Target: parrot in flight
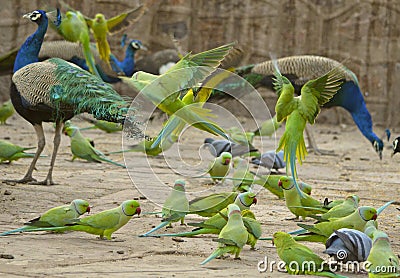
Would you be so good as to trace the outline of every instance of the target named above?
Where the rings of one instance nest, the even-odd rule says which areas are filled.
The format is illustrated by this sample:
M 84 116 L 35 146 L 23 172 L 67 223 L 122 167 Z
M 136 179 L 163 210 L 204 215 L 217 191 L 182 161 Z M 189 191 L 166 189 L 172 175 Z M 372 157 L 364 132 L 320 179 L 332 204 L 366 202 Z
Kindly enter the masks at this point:
M 286 119 L 285 131 L 283 135 L 280 139 L 278 147 L 276 151 L 284 150 L 284 158 L 287 165 L 287 170 L 290 169 L 296 189 L 301 198 L 305 198 L 306 195 L 301 191 L 297 183 L 296 157 L 300 165 L 307 154 L 303 134 L 307 122 L 313 125 L 316 118 L 320 111 L 322 105 L 329 101 L 338 91 L 345 77 L 343 72 L 344 68 L 338 67 L 334 68 L 319 78 L 309 81 L 302 87 L 300 96 L 295 97 L 295 90 L 289 79 L 281 74 L 276 60 L 274 60 L 274 89 L 278 95 L 278 99 L 275 108 L 277 122 L 281 122 Z
M 226 56 L 234 44 L 228 44 L 207 51 L 196 54 L 188 54 L 163 74 L 159 76 L 141 71 L 136 72 L 131 78 L 121 76 L 121 80 L 130 86 L 140 91 L 141 95 L 150 101 L 162 111 L 172 118 L 177 118 L 195 127 L 213 134 L 223 136 L 224 138 L 229 139 L 225 131 L 216 124 L 208 119 L 212 115 L 209 110 L 202 107 L 203 101 L 186 104 L 180 97 L 182 90 L 189 90 L 207 77 L 218 67 L 225 56 Z M 176 126 L 172 125 L 166 124 L 159 136 L 160 140 L 167 138 L 175 130 Z M 154 145 L 159 143 L 157 140 Z
M 343 278 L 348 277 L 333 273 L 330 269 L 329 264 L 325 263 L 324 260 L 317 255 L 309 248 L 295 241 L 290 234 L 283 232 L 278 232 L 274 233 L 273 238 L 273 242 L 276 247 L 277 253 L 281 260 L 285 262 L 285 268 L 289 274 L 295 274 L 299 275 L 301 274 L 321 276 L 336 278 Z
M 234 204 L 229 204 L 228 207 L 228 220 L 226 225 L 224 226 L 219 234 L 218 239 L 214 239 L 214 241 L 218 242 L 218 248 L 207 258 L 200 264 L 203 265 L 215 258 L 223 255 L 227 253 L 235 254 L 235 259 L 238 259 L 241 251 L 248 239 L 248 233 L 242 219 L 241 212 L 240 208 Z
M 1 233 L 0 236 L 4 236 L 10 234 L 20 232 L 25 232 L 34 231 L 39 228 L 55 227 L 73 223 L 75 220 L 85 213 L 90 213 L 90 208 L 89 203 L 85 200 L 75 199 L 68 205 L 64 205 L 53 208 L 47 211 L 40 216 L 27 222 L 23 227 Z
M 162 212 L 162 221 L 159 225 L 147 232 L 139 236 L 144 237 L 148 236 L 154 232 L 168 225 L 172 227 L 171 223 L 174 222 L 180 221 L 183 226 L 185 216 L 189 211 L 189 203 L 186 196 L 185 189 L 185 181 L 180 179 L 176 180 L 173 188 L 170 194 L 165 201 L 163 205 Z

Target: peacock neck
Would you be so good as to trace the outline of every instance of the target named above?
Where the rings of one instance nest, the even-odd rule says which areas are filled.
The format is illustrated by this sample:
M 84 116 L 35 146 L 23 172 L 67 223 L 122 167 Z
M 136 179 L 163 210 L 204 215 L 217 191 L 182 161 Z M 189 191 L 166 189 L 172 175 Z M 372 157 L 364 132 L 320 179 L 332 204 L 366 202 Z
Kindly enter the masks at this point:
M 372 120 L 371 116 L 364 103 L 363 105 L 359 107 L 360 108 L 356 110 L 351 112 L 354 121 L 363 135 L 372 143 L 375 141 L 379 140 L 379 137 L 373 132 L 372 127 Z
M 121 67 L 127 77 L 131 77 L 133 75 L 134 71 L 134 66 L 135 62 L 134 61 L 134 57 L 136 50 L 135 50 L 131 47 L 126 48 L 125 57 L 121 63 Z
M 34 63 L 39 61 L 38 57 L 44 38 L 48 26 L 48 22 L 47 18 L 43 17 L 42 20 L 38 26 L 38 28 L 35 33 L 28 37 L 18 52 L 15 60 L 13 72 L 15 72 L 25 66 L 29 64 Z

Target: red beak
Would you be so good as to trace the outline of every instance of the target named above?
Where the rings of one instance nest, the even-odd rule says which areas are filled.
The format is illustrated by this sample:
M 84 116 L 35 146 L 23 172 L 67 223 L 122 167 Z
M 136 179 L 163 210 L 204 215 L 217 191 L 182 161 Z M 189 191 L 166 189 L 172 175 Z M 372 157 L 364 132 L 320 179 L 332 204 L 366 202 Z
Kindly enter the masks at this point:
M 86 210 L 87 213 L 90 213 L 91 209 L 91 207 L 89 205 Z
M 225 165 L 228 165 L 230 163 L 230 159 L 226 159 L 225 161 Z
M 257 204 L 257 199 L 258 198 L 254 197 L 252 205 L 253 204 Z
M 374 214 L 372 218 L 372 220 L 376 220 L 377 218 L 377 214 Z
M 282 181 L 279 180 L 278 182 L 278 186 L 281 187 L 282 187 Z
M 140 215 L 141 211 L 141 209 L 139 206 L 136 210 L 136 214 L 139 215 Z

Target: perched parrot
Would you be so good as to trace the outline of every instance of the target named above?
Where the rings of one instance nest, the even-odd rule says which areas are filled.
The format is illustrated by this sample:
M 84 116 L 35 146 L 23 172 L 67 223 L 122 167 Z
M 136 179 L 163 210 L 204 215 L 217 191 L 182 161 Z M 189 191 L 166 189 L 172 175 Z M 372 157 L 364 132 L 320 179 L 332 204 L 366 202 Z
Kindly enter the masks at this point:
M 273 236 L 273 242 L 276 247 L 278 255 L 283 262 L 285 262 L 285 268 L 289 274 L 301 274 L 321 276 L 337 278 L 342 278 L 347 277 L 333 273 L 330 269 L 328 264 L 324 262 L 324 260 L 317 255 L 309 248 L 295 241 L 290 234 L 283 232 L 276 232 Z
M 398 256 L 394 253 L 392 248 L 387 234 L 375 228 L 375 230 L 371 232 L 373 242 L 367 261 L 368 264 L 366 266 L 369 278 L 389 278 L 400 277 L 400 264 Z
M 199 223 L 187 223 L 191 226 L 198 227 L 188 232 L 175 233 L 167 234 L 154 234 L 151 236 L 158 237 L 177 237 L 175 236 L 184 237 L 192 237 L 197 235 L 206 234 L 219 234 L 222 229 L 227 223 L 227 207 L 208 219 L 203 221 Z M 243 222 L 248 232 L 248 239 L 247 244 L 251 246 L 253 250 L 257 241 L 261 237 L 262 231 L 261 225 L 256 219 L 254 213 L 247 209 L 241 211 L 242 217 Z
M 21 147 L 5 140 L 0 140 L 0 163 L 7 161 L 10 163 L 15 160 L 22 158 L 34 157 L 34 153 L 25 153 L 24 151 L 36 148 L 37 147 Z
M 126 200 L 119 206 L 115 208 L 103 211 L 77 220 L 70 224 L 66 224 L 65 226 L 61 226 L 49 228 L 39 228 L 32 231 L 80 231 L 85 232 L 90 234 L 99 235 L 101 239 L 107 238 L 105 239 L 111 240 L 112 233 L 113 233 L 129 222 L 129 221 L 135 214 L 139 215 L 141 212 L 140 204 L 135 200 Z
M 240 158 L 241 157 L 237 157 L 233 159 L 234 163 L 233 164 L 233 181 L 232 179 L 233 187 L 233 191 L 244 192 L 250 191 L 252 183 L 254 179 L 254 175 L 249 171 L 249 164 L 248 160 Z
M 0 125 L 2 124 L 6 124 L 6 120 L 14 114 L 15 110 L 13 105 L 11 102 L 11 100 L 9 100 L 5 102 L 0 106 Z
M 254 135 L 257 136 L 267 136 L 271 137 L 275 132 L 281 125 L 281 123 L 277 121 L 276 116 L 276 114 L 274 117 L 263 122 L 259 128 L 255 131 L 254 130 Z
M 163 205 L 162 212 L 162 221 L 159 225 L 147 232 L 139 236 L 143 237 L 148 236 L 154 232 L 168 225 L 172 227 L 171 223 L 179 221 L 184 225 L 184 220 L 185 216 L 189 211 L 189 203 L 186 196 L 185 189 L 185 180 L 176 180 L 173 188 L 170 194 L 165 201 Z
M 215 193 L 208 196 L 195 198 L 189 202 L 189 214 L 196 214 L 205 217 L 211 217 L 216 214 L 220 211 L 228 206 L 229 204 L 234 203 L 238 205 L 241 210 L 249 209 L 252 204 L 256 204 L 257 202 L 256 194 L 252 192 L 236 193 L 238 192 L 229 192 L 225 193 Z
M 360 231 L 353 229 L 342 228 L 334 231 L 328 239 L 325 244 L 326 250 L 322 253 L 325 253 L 334 258 L 336 262 L 341 262 L 345 263 L 351 261 L 364 262 L 367 258 L 370 252 L 372 245 L 372 240 L 364 233 Z
M 229 174 L 230 168 L 230 163 L 232 159 L 232 155 L 231 154 L 227 152 L 223 152 L 219 157 L 215 158 L 213 162 L 211 163 L 210 163 L 208 172 L 213 182 L 216 182 L 221 181 L 222 184 L 224 181 L 225 176 Z
M 188 124 L 205 131 L 228 138 L 224 130 L 209 120 L 210 112 L 208 109 L 204 109 L 201 102 L 197 102 L 187 105 L 180 97 L 181 91 L 191 89 L 212 73 L 233 46 L 233 44 L 229 44 L 197 54 L 188 54 L 184 57 L 164 74 L 159 76 L 140 71 L 135 73 L 131 78 L 121 77 L 122 81 L 126 83 L 130 86 L 140 91 L 141 94 L 173 119 L 177 117 L 179 120 L 183 120 Z M 175 124 L 171 125 L 167 123 L 158 137 L 162 140 L 175 131 Z M 155 145 L 160 142 L 156 141 Z
M 286 125 L 284 134 L 280 139 L 278 147 L 276 151 L 284 150 L 284 158 L 289 167 L 291 172 L 296 190 L 302 199 L 306 196 L 300 189 L 297 183 L 296 157 L 300 164 L 301 164 L 307 154 L 303 134 L 307 122 L 314 124 L 316 118 L 320 111 L 320 107 L 331 99 L 339 89 L 344 79 L 343 69 L 338 67 L 333 69 L 324 75 L 316 79 L 308 81 L 301 89 L 301 96 L 294 97 L 295 90 L 290 81 L 280 73 L 276 60 L 274 62 L 274 73 L 275 77 L 274 82 L 274 88 L 278 96 L 278 99 L 275 107 L 277 122 L 281 122 L 286 119 Z
M 218 248 L 206 259 L 200 264 L 203 265 L 215 258 L 223 255 L 227 253 L 234 254 L 236 259 L 239 258 L 239 254 L 246 243 L 248 239 L 248 233 L 242 219 L 240 208 L 234 204 L 230 204 L 228 207 L 228 220 L 226 225 L 224 226 L 219 234 L 218 239 L 213 240 L 218 242 Z
M 1 233 L 0 236 L 4 236 L 10 234 L 20 232 L 27 232 L 32 231 L 38 228 L 44 228 L 62 226 L 73 223 L 78 218 L 86 212 L 90 213 L 90 207 L 88 202 L 84 200 L 79 199 L 75 199 L 68 205 L 64 205 L 57 207 L 51 209 L 42 214 L 41 216 L 27 222 L 23 227 L 5 232 Z
M 259 151 L 255 148 L 252 148 L 251 149 L 249 145 L 243 145 L 227 140 L 216 140 L 212 138 L 206 138 L 204 141 L 204 147 L 208 147 L 208 148 L 210 152 L 214 157 L 218 157 L 223 152 L 228 152 L 232 154 L 232 157 L 240 156 L 246 154 L 248 154 Z
M 297 220 L 301 216 L 304 220 L 308 216 L 322 213 L 327 212 L 327 209 L 323 208 L 323 204 L 309 195 L 303 193 L 305 197 L 301 198 L 296 189 L 294 181 L 292 177 L 287 176 L 283 176 L 279 179 L 278 186 L 283 189 L 285 201 L 287 206 L 291 213 L 295 215 Z
M 254 180 L 254 184 L 257 184 L 262 186 L 280 199 L 284 199 L 284 194 L 283 190 L 281 186 L 279 186 L 279 181 L 282 177 L 286 177 L 285 176 L 279 175 L 261 175 L 257 174 L 255 175 L 259 178 Z M 301 181 L 298 181 L 299 184 L 302 191 L 310 196 L 311 194 L 312 189 L 310 185 Z
M 126 168 L 126 166 L 113 161 L 109 159 L 101 152 L 93 147 L 88 139 L 83 136 L 80 131 L 78 127 L 70 125 L 64 127 L 64 133 L 71 138 L 71 151 L 73 155 L 72 161 L 78 158 L 84 159 L 90 162 L 97 162 L 99 163 L 103 161 L 107 162 L 120 167 Z
M 67 11 L 64 17 L 62 17 L 59 10 L 57 8 L 57 20 L 54 24 L 58 32 L 65 40 L 73 42 L 79 42 L 82 44 L 83 52 L 85 57 L 86 63 L 91 73 L 97 75 L 100 79 L 101 77 L 95 65 L 95 60 L 93 55 L 91 51 L 90 42 L 89 30 L 86 23 L 84 16 L 78 11 Z

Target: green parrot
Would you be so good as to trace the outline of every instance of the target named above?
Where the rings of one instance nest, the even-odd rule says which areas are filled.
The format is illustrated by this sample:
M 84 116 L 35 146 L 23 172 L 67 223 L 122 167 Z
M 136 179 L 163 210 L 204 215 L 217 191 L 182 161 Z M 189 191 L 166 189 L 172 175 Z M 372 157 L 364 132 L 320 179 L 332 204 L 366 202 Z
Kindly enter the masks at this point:
M 267 120 L 263 122 L 259 128 L 255 131 L 254 132 L 254 136 L 267 136 L 271 137 L 275 132 L 281 125 L 281 123 L 277 121 L 277 118 L 275 114 L 272 118 Z
M 34 157 L 34 153 L 25 153 L 24 151 L 36 148 L 37 147 L 21 147 L 5 140 L 0 140 L 0 163 L 7 161 L 10 163 L 15 160 L 22 158 Z
M 324 262 L 324 260 L 317 255 L 309 248 L 295 241 L 290 234 L 283 232 L 276 232 L 273 236 L 273 242 L 276 247 L 277 252 L 279 257 L 285 264 L 286 271 L 290 274 L 294 274 L 298 275 L 303 274 L 330 277 L 340 278 L 347 277 L 340 275 L 336 274 L 331 271 L 328 263 Z
M 218 239 L 213 240 L 218 242 L 218 248 L 206 259 L 200 264 L 203 265 L 215 258 L 223 255 L 227 253 L 235 254 L 235 259 L 238 259 L 241 251 L 248 239 L 248 233 L 242 219 L 241 212 L 240 208 L 234 204 L 229 204 L 228 207 L 228 220 L 226 225 L 224 226 L 219 234 Z
M 252 192 L 245 192 L 241 193 L 233 192 L 227 192 L 225 193 L 216 193 L 203 197 L 199 197 L 194 199 L 189 202 L 189 214 L 196 214 L 205 217 L 211 217 L 216 214 L 220 211 L 228 206 L 229 204 L 234 203 L 242 210 L 248 209 L 252 204 L 256 204 L 257 202 L 256 194 Z
M 366 206 L 361 206 L 355 211 L 351 214 L 347 216 L 340 218 L 333 219 L 327 222 L 322 222 L 312 225 L 308 225 L 300 223 L 296 224 L 310 233 L 301 234 L 306 237 L 298 237 L 297 240 L 307 240 L 307 236 L 314 235 L 321 235 L 321 242 L 325 242 L 334 231 L 343 228 L 355 229 L 360 231 L 364 231 L 365 226 L 368 221 L 377 219 L 378 213 L 376 209 L 372 207 Z
M 141 94 L 169 116 L 177 117 L 188 124 L 205 131 L 228 138 L 224 130 L 214 123 L 209 120 L 209 116 L 213 116 L 208 109 L 204 109 L 202 101 L 197 102 L 190 104 L 185 104 L 180 97 L 182 89 L 189 89 L 195 86 L 212 73 L 233 46 L 233 44 L 228 44 L 220 47 L 196 54 L 188 54 L 162 75 L 158 76 L 141 71 L 135 73 L 131 78 L 121 77 L 121 80 L 136 89 L 141 91 Z M 162 140 L 175 130 L 175 124 L 171 126 L 166 123 L 158 140 Z M 158 141 L 153 143 L 158 144 Z
M 110 163 L 121 167 L 126 168 L 126 166 L 113 161 L 109 159 L 101 152 L 93 147 L 88 139 L 83 136 L 80 131 L 78 127 L 70 125 L 64 126 L 64 133 L 71 138 L 71 151 L 73 155 L 72 162 L 77 158 L 81 158 L 90 162 L 96 162 L 101 163 L 102 161 Z
M 306 195 L 301 191 L 297 183 L 296 157 L 300 165 L 307 154 L 303 134 L 307 122 L 314 124 L 316 118 L 320 111 L 320 107 L 327 102 L 336 94 L 345 78 L 341 68 L 335 68 L 324 75 L 316 79 L 308 81 L 301 89 L 301 96 L 294 97 L 295 90 L 290 81 L 280 73 L 276 60 L 275 59 L 274 64 L 275 71 L 274 88 L 278 96 L 278 99 L 275 108 L 277 122 L 281 122 L 286 119 L 286 125 L 284 134 L 280 139 L 278 147 L 276 151 L 284 150 L 284 157 L 285 161 L 288 165 L 287 170 L 290 168 L 294 183 L 296 189 L 301 198 L 305 198 Z
M 0 106 L 0 125 L 2 124 L 6 124 L 6 120 L 14 114 L 15 110 L 13 105 L 11 102 L 11 100 L 9 100 L 5 102 Z
M 279 182 L 280 178 L 285 176 L 279 175 L 263 175 L 255 174 L 258 178 L 253 181 L 254 184 L 257 184 L 262 186 L 280 199 L 284 199 L 284 193 L 282 187 L 279 186 Z M 309 184 L 301 181 L 298 181 L 300 187 L 303 192 L 311 196 L 312 188 Z
M 369 229 L 369 233 L 372 238 L 373 242 L 369 255 L 366 262 L 366 269 L 368 273 L 368 278 L 389 278 L 400 277 L 400 264 L 398 256 L 394 253 L 392 248 L 387 234 L 382 231 L 376 229 L 376 227 L 371 226 L 367 229 Z
M 330 209 L 325 213 L 319 216 L 312 216 L 312 218 L 314 218 L 320 221 L 328 221 L 333 218 L 340 218 L 349 215 L 355 211 L 358 207 L 360 199 L 357 195 L 353 195 L 346 197 L 346 199 L 341 203 L 335 206 Z
M 111 18 L 107 19 L 105 18 L 104 14 L 99 13 L 94 16 L 96 17 L 92 19 L 88 18 L 85 18 L 87 24 L 92 31 L 94 36 L 99 54 L 102 60 L 106 62 L 110 67 L 110 56 L 111 52 L 109 44 L 107 40 L 107 34 L 119 31 L 118 32 L 130 25 L 134 22 L 137 22 L 144 13 L 146 9 L 141 4 L 141 6 Z
M 252 132 L 246 132 L 238 127 L 235 126 L 228 129 L 227 130 L 230 136 L 233 141 L 238 143 L 242 145 L 249 146 L 249 149 L 254 147 L 252 144 L 254 137 L 254 133 Z
M 141 212 L 140 204 L 135 200 L 126 200 L 119 206 L 115 208 L 103 211 L 80 219 L 76 219 L 73 223 L 62 226 L 55 227 L 49 228 L 39 228 L 31 231 L 80 231 L 85 232 L 90 234 L 99 235 L 101 239 L 107 238 L 105 239 L 112 240 L 111 235 L 116 231 L 129 222 L 129 221 L 135 214 L 139 215 Z
M 327 212 L 327 209 L 323 208 L 323 204 L 318 201 L 310 196 L 311 195 L 304 194 L 305 197 L 301 198 L 296 189 L 293 177 L 283 176 L 279 179 L 278 186 L 283 189 L 285 201 L 287 206 L 291 213 L 295 215 L 297 220 L 301 216 L 304 220 L 308 216 L 322 213 Z
M 84 120 L 89 122 L 93 124 L 93 126 L 79 129 L 81 130 L 94 129 L 96 128 L 106 132 L 107 133 L 111 133 L 118 132 L 123 130 L 123 126 L 121 123 L 107 122 L 109 121 L 91 119 L 83 117 L 80 117 Z
M 185 189 L 185 180 L 176 180 L 173 188 L 170 194 L 165 201 L 163 205 L 162 212 L 162 221 L 159 225 L 147 232 L 139 236 L 144 237 L 148 236 L 154 232 L 168 225 L 172 228 L 172 222 L 180 221 L 183 226 L 185 216 L 189 211 L 189 203 L 186 196 Z
M 233 185 L 233 191 L 244 192 L 246 192 L 250 190 L 254 179 L 254 175 L 249 171 L 249 164 L 248 160 L 243 159 L 239 157 L 235 157 L 233 160 L 233 177 L 232 181 Z
M 192 237 L 197 235 L 206 234 L 219 234 L 222 229 L 227 223 L 227 207 L 208 219 L 198 223 L 187 223 L 191 226 L 198 227 L 188 232 L 165 234 L 154 234 L 151 236 L 158 237 Z M 250 245 L 253 250 L 258 239 L 261 237 L 262 231 L 261 224 L 257 221 L 253 212 L 247 209 L 241 211 L 243 222 L 248 232 L 248 240 L 246 244 Z
M 210 176 L 214 183 L 219 181 L 223 183 L 225 179 L 225 176 L 229 174 L 230 168 L 230 163 L 232 159 L 232 157 L 231 153 L 227 152 L 223 152 L 219 157 L 216 157 L 212 163 L 210 163 L 208 172 Z
M 90 207 L 88 202 L 84 200 L 79 199 L 75 199 L 68 205 L 64 205 L 53 208 L 47 211 L 40 216 L 27 222 L 23 227 L 5 232 L 1 233 L 0 236 L 4 236 L 10 234 L 20 232 L 27 232 L 32 231 L 38 228 L 63 226 L 72 223 L 78 218 L 86 212 L 89 213 L 90 211 Z
M 95 65 L 95 60 L 93 55 L 91 51 L 90 43 L 89 30 L 86 23 L 84 16 L 78 11 L 67 11 L 63 19 L 58 10 L 57 18 L 58 20 L 55 24 L 58 32 L 65 40 L 73 42 L 79 42 L 82 44 L 83 52 L 85 57 L 86 63 L 91 73 L 97 75 L 100 79 L 101 77 Z

